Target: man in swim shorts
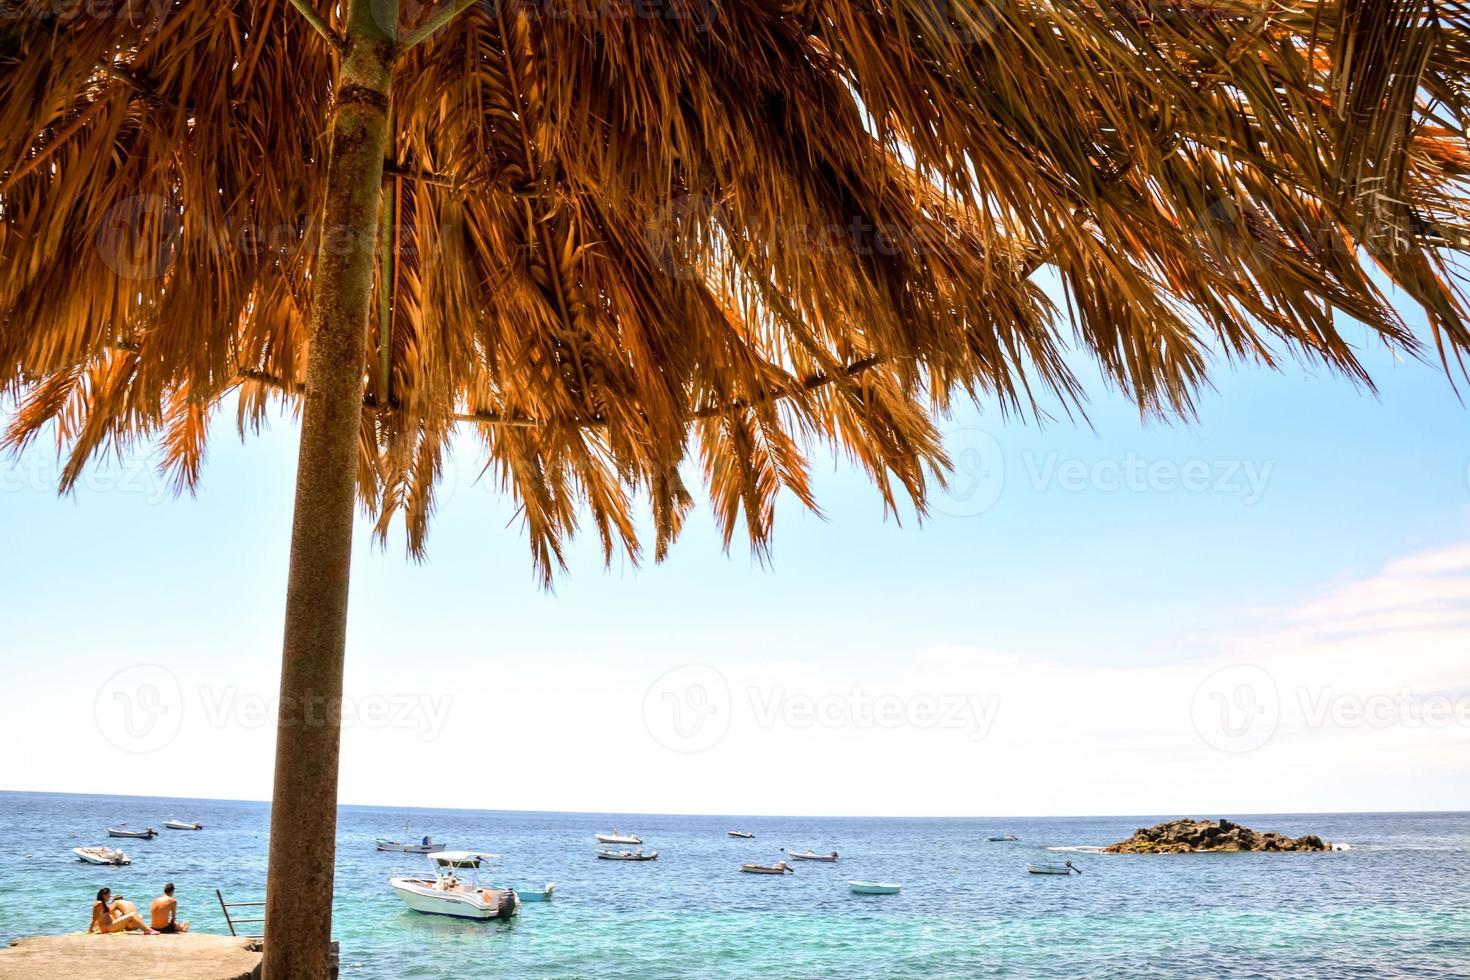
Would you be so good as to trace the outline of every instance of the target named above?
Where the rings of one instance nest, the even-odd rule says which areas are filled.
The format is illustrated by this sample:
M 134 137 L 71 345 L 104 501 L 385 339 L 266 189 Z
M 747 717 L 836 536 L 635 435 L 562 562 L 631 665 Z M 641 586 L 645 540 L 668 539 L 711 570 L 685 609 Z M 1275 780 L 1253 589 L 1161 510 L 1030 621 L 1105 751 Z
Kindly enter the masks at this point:
M 152 901 L 150 909 L 150 916 L 153 928 L 162 933 L 182 933 L 188 931 L 189 925 L 188 921 L 180 922 L 176 919 L 178 903 L 174 896 L 175 885 L 170 882 L 165 885 L 162 895 Z

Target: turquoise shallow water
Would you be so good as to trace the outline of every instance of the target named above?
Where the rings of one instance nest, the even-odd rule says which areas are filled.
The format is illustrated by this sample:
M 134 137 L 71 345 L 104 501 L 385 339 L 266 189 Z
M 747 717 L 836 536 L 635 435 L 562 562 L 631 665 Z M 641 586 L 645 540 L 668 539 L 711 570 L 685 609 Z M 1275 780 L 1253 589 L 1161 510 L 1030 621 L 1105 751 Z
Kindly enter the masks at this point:
M 1317 833 L 1354 849 L 1330 854 L 1131 856 L 1050 853 L 1046 847 L 1107 844 L 1163 816 L 946 820 L 590 815 L 343 807 L 340 818 L 335 932 L 342 945 L 345 978 L 486 976 L 625 979 L 669 977 L 789 978 L 864 977 L 965 978 L 997 976 L 1470 977 L 1470 814 L 1226 815 L 1254 827 L 1292 834 Z M 104 883 L 142 903 L 171 878 L 194 928 L 225 932 L 214 888 L 237 900 L 258 899 L 264 888 L 268 810 L 265 804 L 0 793 L 0 820 L 7 842 L 0 854 L 0 942 L 28 934 L 85 929 L 92 894 Z M 503 853 L 501 878 L 559 885 L 552 904 L 528 904 L 512 923 L 470 923 L 406 912 L 386 884 L 391 871 L 421 869 L 421 858 L 375 852 L 372 837 L 400 835 L 405 820 L 455 847 Z M 197 833 L 165 831 L 156 841 L 121 841 L 136 863 L 126 869 L 95 868 L 74 861 L 70 848 L 104 842 L 108 823 L 155 826 L 170 818 L 201 820 L 208 829 Z M 643 865 L 597 861 L 592 833 L 614 826 L 641 834 L 660 859 Z M 841 851 L 838 865 L 800 864 L 795 875 L 782 878 L 738 874 L 741 861 L 777 861 L 782 847 Z M 1026 875 L 1025 862 L 1071 857 L 1086 873 L 1069 879 Z M 894 898 L 850 895 L 850 877 L 901 881 L 905 891 Z M 1022 836 L 1016 844 L 987 843 L 982 838 L 1003 829 Z M 754 842 L 727 838 L 727 829 L 753 829 Z

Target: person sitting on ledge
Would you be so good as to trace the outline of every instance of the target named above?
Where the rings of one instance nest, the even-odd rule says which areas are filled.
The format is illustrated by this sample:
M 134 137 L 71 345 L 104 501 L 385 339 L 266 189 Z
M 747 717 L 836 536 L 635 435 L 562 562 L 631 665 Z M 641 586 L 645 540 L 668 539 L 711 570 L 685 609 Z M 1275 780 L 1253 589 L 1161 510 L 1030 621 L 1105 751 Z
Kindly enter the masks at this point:
M 110 889 L 102 887 L 97 894 L 97 899 L 92 908 L 92 919 L 87 933 L 97 932 L 105 934 L 139 930 L 150 935 L 157 935 L 156 931 L 150 928 L 137 913 L 135 907 L 131 913 L 124 913 L 121 909 L 113 910 Z M 121 903 L 126 907 L 131 907 L 131 903 Z
M 150 913 L 152 927 L 162 934 L 184 933 L 189 930 L 189 921 L 179 922 L 177 916 L 178 903 L 174 896 L 175 885 L 170 881 L 164 886 L 163 894 L 151 902 Z

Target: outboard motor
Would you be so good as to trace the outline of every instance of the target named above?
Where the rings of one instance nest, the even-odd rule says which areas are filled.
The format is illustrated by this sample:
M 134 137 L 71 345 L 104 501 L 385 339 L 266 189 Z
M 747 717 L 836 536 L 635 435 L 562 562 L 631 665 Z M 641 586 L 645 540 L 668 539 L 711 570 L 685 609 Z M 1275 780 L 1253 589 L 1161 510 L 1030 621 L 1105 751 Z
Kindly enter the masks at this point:
M 498 916 L 503 919 L 508 918 L 515 914 L 517 904 L 518 900 L 513 891 L 509 889 L 504 889 L 499 892 Z

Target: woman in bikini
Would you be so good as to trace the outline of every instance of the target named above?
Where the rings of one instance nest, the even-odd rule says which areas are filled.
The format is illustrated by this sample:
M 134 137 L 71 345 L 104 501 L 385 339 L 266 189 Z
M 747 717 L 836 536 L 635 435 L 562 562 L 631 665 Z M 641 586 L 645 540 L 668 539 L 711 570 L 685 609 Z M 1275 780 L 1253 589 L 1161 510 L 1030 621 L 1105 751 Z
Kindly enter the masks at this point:
M 105 934 L 135 930 L 140 930 L 146 934 L 156 935 L 157 931 L 149 927 L 137 913 L 134 907 L 130 912 L 112 909 L 110 888 L 101 888 L 92 909 L 92 919 L 87 933 L 97 932 Z

